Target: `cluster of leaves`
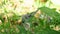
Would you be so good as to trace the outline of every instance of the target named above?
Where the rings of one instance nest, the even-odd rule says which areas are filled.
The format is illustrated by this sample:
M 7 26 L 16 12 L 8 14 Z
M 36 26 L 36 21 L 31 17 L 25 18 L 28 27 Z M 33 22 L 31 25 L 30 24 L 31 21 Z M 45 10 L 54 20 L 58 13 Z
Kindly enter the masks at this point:
M 60 24 L 60 20 L 59 22 L 60 18 L 59 20 L 60 14 L 53 9 L 52 9 L 45 7 L 41 7 L 40 9 L 39 7 L 37 11 L 24 15 L 20 16 L 17 16 L 15 13 L 12 17 L 8 17 L 7 15 L 7 19 L 8 21 L 6 23 L 6 17 L 3 18 L 3 14 L 0 15 L 1 16 L 0 19 L 2 21 L 2 25 L 1 23 L 0 28 L 1 26 L 0 30 L 1 32 L 0 33 L 3 34 L 14 34 L 12 33 L 16 34 L 20 34 L 18 33 L 25 34 L 46 34 L 44 33 L 49 34 L 53 34 L 51 33 L 55 34 L 58 33 L 59 34 L 59 32 L 52 30 L 54 29 L 49 29 L 51 28 L 50 25 L 59 25 Z M 42 10 L 40 11 L 41 13 L 39 16 L 39 18 L 37 18 L 34 16 L 38 11 L 38 10 Z M 18 20 L 21 19 L 22 18 L 21 22 L 18 23 Z M 5 15 L 5 14 L 4 13 L 4 15 Z M 28 24 L 27 25 L 27 23 L 28 23 Z M 30 25 L 29 26 L 29 24 L 30 24 Z
M 60 21 L 59 20 L 60 20 L 59 16 L 60 17 L 60 14 L 58 12 L 57 13 L 55 9 L 51 9 L 46 7 L 41 7 L 41 8 L 38 8 L 38 10 L 41 10 L 42 14 L 40 14 L 39 18 L 34 17 L 35 14 L 36 14 L 37 11 L 32 13 L 30 15 L 29 14 L 27 16 L 26 15 L 24 16 L 25 17 L 25 20 L 23 19 L 25 23 L 27 22 L 30 23 L 31 26 L 31 28 L 34 28 L 34 31 L 33 30 L 34 34 L 35 34 L 35 30 L 37 31 L 36 34 L 38 33 L 38 34 L 45 34 L 45 33 L 48 34 L 48 33 L 51 34 L 54 33 L 54 34 L 57 34 L 57 33 L 59 34 L 57 31 L 54 31 L 54 29 L 51 29 L 50 25 L 56 25 L 54 27 L 58 25 L 60 25 Z M 44 29 L 45 29 L 47 30 L 48 29 L 48 31 L 51 31 L 47 33 Z M 41 32 L 40 29 L 43 30 L 43 33 L 40 33 Z M 25 20 L 27 20 L 25 21 Z M 34 14 L 35 13 L 35 14 Z M 27 17 L 28 17 L 28 18 Z M 37 30 L 36 29 L 37 29 Z M 44 31 L 45 31 L 45 32 Z M 56 33 L 55 33 L 56 32 Z

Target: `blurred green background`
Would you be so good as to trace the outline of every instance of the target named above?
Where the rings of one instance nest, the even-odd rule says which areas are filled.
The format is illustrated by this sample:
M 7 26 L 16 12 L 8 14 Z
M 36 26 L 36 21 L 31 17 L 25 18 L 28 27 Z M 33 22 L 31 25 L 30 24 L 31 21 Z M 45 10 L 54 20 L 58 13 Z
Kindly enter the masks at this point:
M 60 0 L 0 0 L 0 34 L 60 34 L 60 1 L 59 3 Z

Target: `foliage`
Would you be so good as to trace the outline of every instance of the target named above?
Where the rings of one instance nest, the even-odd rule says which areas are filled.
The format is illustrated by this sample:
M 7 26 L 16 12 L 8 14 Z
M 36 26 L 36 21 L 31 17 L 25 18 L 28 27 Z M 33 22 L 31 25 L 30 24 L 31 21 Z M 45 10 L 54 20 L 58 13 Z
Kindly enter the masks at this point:
M 0 10 L 1 12 L 0 12 L 0 34 L 60 34 L 60 13 L 56 11 L 58 9 L 55 7 L 52 8 L 52 4 L 54 6 L 53 3 L 50 2 L 50 0 L 35 0 L 35 2 L 31 4 L 31 5 L 33 4 L 33 6 L 35 9 L 33 10 L 33 8 L 31 8 L 31 6 L 26 7 L 27 5 L 26 6 L 20 6 L 20 5 L 24 4 L 24 0 L 22 0 L 20 1 L 20 0 L 17 1 L 14 1 L 14 0 L 1 0 L 0 5 L 1 7 L 0 7 Z M 26 12 L 27 14 L 22 14 L 22 11 L 25 11 L 25 12 L 23 12 L 24 13 Z M 27 10 L 26 9 L 24 10 L 22 8 L 27 8 Z M 30 10 L 28 10 L 29 8 L 30 7 L 31 11 Z M 15 3 L 17 3 L 16 5 Z M 19 12 L 21 10 L 21 12 Z M 31 11 L 33 11 L 32 13 Z M 20 4 L 20 3 L 22 3 Z M 17 11 L 15 12 L 15 11 Z M 27 11 L 29 11 L 27 12 Z M 47 4 L 47 5 L 46 5 Z M 59 11 L 59 10 L 58 11 Z M 3 12 L 2 12 L 3 11 Z M 19 15 L 20 14 L 20 15 Z M 22 15 L 21 14 L 22 14 Z

